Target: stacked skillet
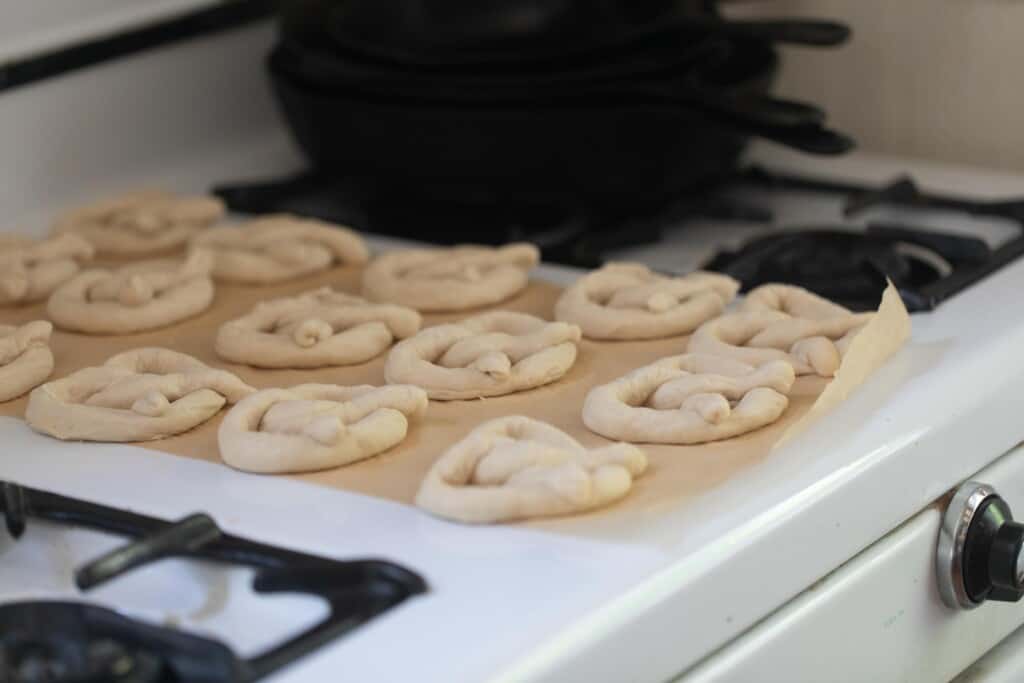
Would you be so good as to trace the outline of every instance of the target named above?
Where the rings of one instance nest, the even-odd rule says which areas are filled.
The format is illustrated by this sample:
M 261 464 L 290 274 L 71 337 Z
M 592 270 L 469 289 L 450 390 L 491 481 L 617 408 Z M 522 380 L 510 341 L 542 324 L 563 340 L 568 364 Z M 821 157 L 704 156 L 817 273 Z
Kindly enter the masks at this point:
M 295 136 L 317 169 L 356 182 L 362 193 L 391 200 L 441 197 L 497 203 L 556 200 L 621 211 L 662 204 L 683 190 L 733 170 L 747 140 L 754 135 L 814 154 L 839 154 L 853 146 L 848 138 L 825 127 L 823 111 L 812 105 L 773 98 L 767 94 L 778 69 L 777 43 L 823 47 L 841 44 L 849 35 L 844 25 L 819 21 L 729 21 L 720 17 L 713 2 L 693 0 L 294 0 L 284 5 L 279 42 L 269 60 L 275 90 Z

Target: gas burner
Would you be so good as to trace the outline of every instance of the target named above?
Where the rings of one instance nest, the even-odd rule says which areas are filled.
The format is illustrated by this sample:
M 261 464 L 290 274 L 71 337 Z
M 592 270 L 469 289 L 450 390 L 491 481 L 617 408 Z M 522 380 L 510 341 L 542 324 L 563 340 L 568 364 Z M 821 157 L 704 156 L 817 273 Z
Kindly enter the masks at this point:
M 770 282 L 783 282 L 801 286 L 855 310 L 872 310 L 877 307 L 887 280 L 891 280 L 901 293 L 909 309 L 915 311 L 932 309 L 938 300 L 928 294 L 931 288 L 953 274 L 958 266 L 983 262 L 991 254 L 986 244 L 977 238 L 940 234 L 892 226 L 870 225 L 863 233 L 845 229 L 793 229 L 767 235 L 748 242 L 736 251 L 719 253 L 707 264 L 707 268 L 725 273 L 741 281 L 745 290 Z
M 704 266 L 739 278 L 745 290 L 770 281 L 800 285 L 859 311 L 876 308 L 888 278 L 897 286 L 909 311 L 931 310 L 940 303 L 1024 255 L 1024 199 L 980 200 L 923 192 L 909 177 L 901 177 L 877 189 L 828 180 L 809 179 L 752 167 L 741 173 L 741 181 L 779 191 L 794 190 L 847 195 L 841 214 L 849 219 L 871 208 L 883 206 L 955 212 L 971 216 L 1003 219 L 1017 223 L 1018 232 L 1012 239 L 993 249 L 983 240 L 965 235 L 934 231 L 911 225 L 869 223 L 866 227 L 853 225 L 822 229 L 787 230 L 756 238 L 734 251 L 721 251 Z
M 329 605 L 328 615 L 317 624 L 251 658 L 241 659 L 226 645 L 217 640 L 143 622 L 88 603 L 39 601 L 0 605 L 0 681 L 14 683 L 244 683 L 259 680 L 427 589 L 422 578 L 401 566 L 380 560 L 338 561 L 266 545 L 223 533 L 209 515 L 193 514 L 175 523 L 0 481 L 0 510 L 5 516 L 9 532 L 16 538 L 23 533 L 27 518 L 34 517 L 122 535 L 135 539 L 76 570 L 75 581 L 80 590 L 89 590 L 148 563 L 170 557 L 183 557 L 256 568 L 252 586 L 257 594 L 302 593 L 321 598 Z

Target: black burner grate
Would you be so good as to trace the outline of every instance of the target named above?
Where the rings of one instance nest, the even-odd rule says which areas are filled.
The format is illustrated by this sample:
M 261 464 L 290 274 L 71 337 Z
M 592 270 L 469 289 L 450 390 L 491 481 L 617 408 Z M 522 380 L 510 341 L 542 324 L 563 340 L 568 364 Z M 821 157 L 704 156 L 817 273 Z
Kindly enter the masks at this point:
M 129 618 L 104 608 L 80 602 L 31 601 L 0 605 L 0 681 L 7 683 L 243 683 L 259 680 L 333 640 L 357 628 L 378 615 L 427 590 L 424 579 L 402 566 L 381 560 L 339 561 L 262 544 L 222 532 L 208 515 L 197 514 L 171 522 L 0 481 L 0 507 L 10 532 L 16 539 L 24 531 L 27 518 L 35 517 L 127 536 L 134 540 L 78 569 L 74 577 L 79 588 L 86 591 L 145 564 L 168 557 L 185 557 L 254 568 L 253 591 L 264 594 L 288 592 L 312 595 L 327 602 L 330 612 L 321 622 L 250 659 L 240 658 L 222 642 Z
M 1021 226 L 1021 235 L 994 250 L 974 236 L 940 233 L 923 226 L 889 224 L 809 226 L 793 228 L 754 238 L 738 250 L 719 253 L 706 267 L 733 275 L 748 289 L 766 282 L 787 282 L 799 285 L 860 311 L 876 308 L 887 280 L 894 281 L 910 311 L 928 310 L 1024 254 L 1024 200 L 982 201 L 925 193 L 907 176 L 879 188 L 792 176 L 753 166 L 732 176 L 688 189 L 670 204 L 597 210 L 566 196 L 531 196 L 518 203 L 499 203 L 493 197 L 467 192 L 464 197 L 434 196 L 423 190 L 374 197 L 342 179 L 311 172 L 273 183 L 227 186 L 215 190 L 233 210 L 249 213 L 287 211 L 345 223 L 370 232 L 446 244 L 465 242 L 497 244 L 526 239 L 540 246 L 545 261 L 586 268 L 599 267 L 613 249 L 659 242 L 666 228 L 684 229 L 687 222 L 699 218 L 762 224 L 773 221 L 771 212 L 737 201 L 727 190 L 750 183 L 773 190 L 816 192 L 847 195 L 843 216 L 849 217 L 880 205 L 954 211 L 975 216 L 1008 219 Z
M 1024 255 L 1024 199 L 985 201 L 922 192 L 910 178 L 904 176 L 878 189 L 844 183 L 796 177 L 752 167 L 743 176 L 743 180 L 778 190 L 795 190 L 845 194 L 844 216 L 853 217 L 870 208 L 881 206 L 945 210 L 977 217 L 993 217 L 1017 222 L 1020 234 L 996 249 L 974 236 L 937 232 L 915 226 L 872 223 L 865 228 L 786 230 L 757 239 L 732 252 L 720 252 L 707 266 L 734 276 L 748 289 L 767 282 L 788 282 L 802 286 L 858 310 L 875 309 L 888 279 L 896 285 L 910 311 L 930 310 L 945 300 Z

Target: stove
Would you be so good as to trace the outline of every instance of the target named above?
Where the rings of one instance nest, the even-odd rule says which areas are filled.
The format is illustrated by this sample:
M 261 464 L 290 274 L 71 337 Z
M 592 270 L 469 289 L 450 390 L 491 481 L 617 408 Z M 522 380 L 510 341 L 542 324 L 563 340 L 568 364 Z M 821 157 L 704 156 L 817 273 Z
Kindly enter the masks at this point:
M 244 659 L 219 640 L 135 619 L 85 601 L 29 600 L 0 604 L 0 680 L 10 683 L 102 682 L 107 683 L 240 683 L 260 680 L 427 589 L 424 579 L 402 566 L 379 560 L 339 561 L 278 548 L 224 533 L 210 516 L 199 512 L 173 522 L 0 481 L 0 507 L 9 534 L 17 540 L 33 518 L 115 533 L 132 539 L 74 570 L 74 584 L 85 593 L 147 564 L 176 557 L 254 568 L 252 588 L 257 594 L 301 593 L 321 599 L 328 607 L 324 618 L 253 656 Z
M 936 553 L 945 511 L 958 485 L 971 478 L 995 487 L 1015 512 L 1024 509 L 1024 360 L 1024 314 L 1020 309 L 1024 262 L 1016 257 L 980 272 L 1021 235 L 1016 215 L 933 201 L 902 206 L 907 174 L 925 197 L 970 197 L 980 202 L 1024 195 L 1024 176 L 864 153 L 833 160 L 810 160 L 759 146 L 748 159 L 777 176 L 837 183 L 843 187 L 776 186 L 755 176 L 691 199 L 701 210 L 682 205 L 624 223 L 597 242 L 551 237 L 565 252 L 536 270 L 536 277 L 564 285 L 581 274 L 576 264 L 616 259 L 640 260 L 664 272 L 686 272 L 759 246 L 780 255 L 770 267 L 814 280 L 831 267 L 850 270 L 875 287 L 880 269 L 905 290 L 927 294 L 908 345 L 843 403 L 798 438 L 746 465 L 741 475 L 716 479 L 711 456 L 706 482 L 679 482 L 678 497 L 653 505 L 641 524 L 623 523 L 612 512 L 517 526 L 467 527 L 434 519 L 407 505 L 311 485 L 299 479 L 247 475 L 219 465 L 115 444 L 63 445 L 34 433 L 18 420 L 0 418 L 0 478 L 26 494 L 78 500 L 154 521 L 92 529 L 32 514 L 36 504 L 21 506 L 26 526 L 20 537 L 0 533 L 0 612 L 34 640 L 41 619 L 52 633 L 77 635 L 54 646 L 72 659 L 127 675 L 126 654 L 139 674 L 176 665 L 172 646 L 207 648 L 213 663 L 255 661 L 330 617 L 330 596 L 257 591 L 254 576 L 273 577 L 276 569 L 253 557 L 216 558 L 227 539 L 247 539 L 259 547 L 357 568 L 364 559 L 381 570 L 361 577 L 385 590 L 339 637 L 306 640 L 317 645 L 264 678 L 285 683 L 344 680 L 517 681 L 574 681 L 949 680 L 1024 625 L 1024 605 L 987 603 L 969 612 L 946 607 L 937 586 Z M 304 164 L 275 111 L 260 64 L 274 40 L 270 27 L 257 24 L 39 82 L 0 96 L 0 133 L 5 153 L 0 198 L 9 227 L 41 235 L 56 208 L 124 188 L 153 185 L 185 193 L 241 179 L 299 177 Z M 201 546 L 96 583 L 98 560 L 141 538 L 178 547 L 177 532 Z M 798 255 L 804 246 L 770 246 L 801 229 L 816 230 L 836 259 L 815 272 Z M 36 655 L 14 642 L 19 675 L 37 675 L 64 660 Z M 886 201 L 844 213 L 852 194 L 889 187 Z M 875 234 L 877 242 L 845 260 L 844 233 Z M 564 224 L 566 214 L 532 208 L 536 226 Z M 963 272 L 971 283 L 947 294 L 931 288 Z M 120 637 L 126 631 L 158 637 L 156 648 Z M 391 248 L 397 240 L 370 235 L 374 249 Z M 82 645 L 82 632 L 102 635 L 94 646 Z M 435 237 L 439 223 L 413 237 Z M 411 573 L 430 586 L 419 594 Z
M 219 186 L 214 189 L 233 210 L 246 213 L 293 212 L 351 225 L 375 233 L 447 244 L 470 242 L 494 244 L 524 240 L 536 242 L 547 261 L 585 268 L 598 267 L 613 254 L 633 248 L 657 250 L 667 231 L 686 233 L 692 223 L 709 222 L 745 226 L 749 237 L 738 247 L 719 251 L 700 266 L 725 273 L 741 281 L 744 291 L 769 282 L 785 282 L 800 285 L 858 311 L 875 310 L 888 280 L 894 282 L 910 312 L 928 310 L 1024 254 L 1024 199 L 981 200 L 922 191 L 909 175 L 875 186 L 802 176 L 751 166 L 724 180 L 692 188 L 672 202 L 657 207 L 637 206 L 634 213 L 616 214 L 577 204 L 570 198 L 545 197 L 513 206 L 475 197 L 375 201 L 340 179 L 310 171 L 278 182 Z M 1015 228 L 1013 237 L 994 247 L 968 230 L 948 230 L 930 225 L 936 213 L 1002 221 Z M 822 224 L 788 224 L 786 213 L 773 210 L 779 199 L 794 196 L 830 200 L 836 217 Z M 887 218 L 878 214 L 896 210 L 900 215 Z

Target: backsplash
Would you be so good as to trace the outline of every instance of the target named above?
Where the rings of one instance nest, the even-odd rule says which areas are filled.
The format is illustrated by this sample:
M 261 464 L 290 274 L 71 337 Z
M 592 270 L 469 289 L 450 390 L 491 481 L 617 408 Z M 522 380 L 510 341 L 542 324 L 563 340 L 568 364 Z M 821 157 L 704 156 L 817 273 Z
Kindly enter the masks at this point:
M 1024 3 L 1002 0 L 782 0 L 733 5 L 729 13 L 736 16 L 810 16 L 848 21 L 855 32 L 851 43 L 835 51 L 787 48 L 779 93 L 818 102 L 827 109 L 835 125 L 856 135 L 862 149 L 887 154 L 949 161 L 1024 171 L 1024 89 L 1020 88 L 1019 66 L 1024 60 Z

